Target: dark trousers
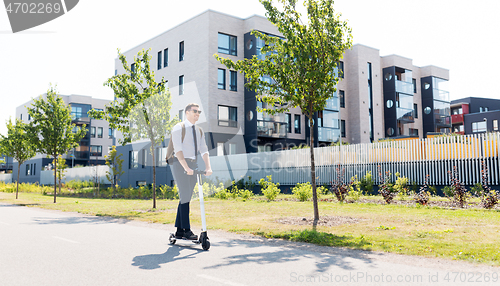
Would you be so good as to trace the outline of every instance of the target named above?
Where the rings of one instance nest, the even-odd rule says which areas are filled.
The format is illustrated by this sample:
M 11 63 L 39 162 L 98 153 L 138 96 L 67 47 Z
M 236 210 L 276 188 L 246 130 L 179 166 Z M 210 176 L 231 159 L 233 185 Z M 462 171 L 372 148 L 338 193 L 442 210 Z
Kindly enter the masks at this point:
M 175 227 L 186 229 L 190 229 L 190 225 L 189 214 L 190 210 L 189 205 L 193 192 L 195 186 L 197 181 L 196 175 L 188 175 L 184 173 L 184 169 L 179 162 L 174 162 L 171 166 L 172 173 L 178 189 L 179 193 L 179 202 L 175 224 Z M 196 162 L 190 160 L 186 160 L 189 168 L 194 169 L 198 168 Z

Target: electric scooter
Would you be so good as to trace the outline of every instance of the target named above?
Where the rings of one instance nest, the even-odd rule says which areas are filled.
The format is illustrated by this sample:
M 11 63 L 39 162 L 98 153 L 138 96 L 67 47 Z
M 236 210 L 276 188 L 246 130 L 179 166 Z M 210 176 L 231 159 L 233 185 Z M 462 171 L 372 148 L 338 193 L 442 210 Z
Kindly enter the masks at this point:
M 201 232 L 198 240 L 190 240 L 183 238 L 180 240 L 190 241 L 196 244 L 201 244 L 203 250 L 208 250 L 210 247 L 210 243 L 209 239 L 207 235 L 207 229 L 206 224 L 204 204 L 203 189 L 201 183 L 201 175 L 206 173 L 195 168 L 193 175 L 197 175 L 198 188 L 200 204 L 200 208 L 202 224 L 202 232 Z M 169 239 L 170 244 L 175 244 L 177 240 L 175 234 L 171 233 Z

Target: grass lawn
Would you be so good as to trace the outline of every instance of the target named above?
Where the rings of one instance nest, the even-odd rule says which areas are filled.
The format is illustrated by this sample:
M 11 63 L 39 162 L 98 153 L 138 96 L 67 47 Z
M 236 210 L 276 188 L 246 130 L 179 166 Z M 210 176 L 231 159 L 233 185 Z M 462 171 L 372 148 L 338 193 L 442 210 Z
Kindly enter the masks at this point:
M 291 201 L 292 195 L 278 195 L 278 201 L 268 202 L 259 197 L 244 202 L 240 200 L 221 200 L 208 197 L 205 202 L 208 228 L 241 233 L 250 233 L 263 236 L 309 242 L 325 245 L 433 257 L 462 260 L 500 266 L 500 210 L 468 209 L 447 209 L 435 207 L 420 207 L 396 205 L 383 205 L 372 203 L 353 203 L 343 204 L 335 202 L 319 202 L 320 216 L 339 216 L 359 219 L 358 223 L 335 226 L 317 226 L 284 224 L 277 222 L 279 218 L 296 217 L 312 217 L 313 211 L 312 202 Z M 15 194 L 0 192 L 0 202 L 18 204 L 56 210 L 76 212 L 87 214 L 145 221 L 155 223 L 174 224 L 178 200 L 157 200 L 157 210 L 152 210 L 152 200 L 94 199 L 59 197 L 54 205 L 53 197 L 32 193 L 19 193 L 19 199 L 15 200 Z M 199 229 L 201 222 L 198 201 L 192 201 L 191 206 L 191 219 L 195 229 Z M 369 199 L 379 200 L 382 198 L 373 196 Z

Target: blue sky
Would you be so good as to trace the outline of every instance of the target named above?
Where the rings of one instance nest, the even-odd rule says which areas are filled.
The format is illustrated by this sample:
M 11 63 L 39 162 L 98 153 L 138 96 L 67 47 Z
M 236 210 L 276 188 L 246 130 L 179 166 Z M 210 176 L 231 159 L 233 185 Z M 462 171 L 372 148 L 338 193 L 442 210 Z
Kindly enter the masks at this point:
M 80 94 L 106 99 L 113 99 L 112 90 L 102 85 L 106 79 L 114 74 L 114 62 L 117 48 L 125 51 L 206 10 L 210 9 L 245 18 L 255 14 L 264 15 L 265 11 L 258 0 L 237 1 L 219 0 L 144 0 L 140 1 L 118 0 L 82 0 L 76 7 L 65 15 L 45 24 L 20 33 L 12 34 L 6 11 L 0 9 L 0 94 L 2 101 L 0 108 L 0 133 L 6 134 L 5 121 L 14 116 L 16 107 L 45 92 L 51 83 L 56 84 L 61 94 Z M 379 49 L 381 56 L 394 54 L 413 59 L 413 64 L 418 66 L 433 65 L 450 70 L 450 97 L 454 99 L 470 96 L 500 98 L 495 75 L 500 64 L 500 55 L 498 51 L 500 44 L 500 1 L 482 0 L 471 1 L 431 0 L 337 0 L 334 7 L 352 27 L 354 42 Z

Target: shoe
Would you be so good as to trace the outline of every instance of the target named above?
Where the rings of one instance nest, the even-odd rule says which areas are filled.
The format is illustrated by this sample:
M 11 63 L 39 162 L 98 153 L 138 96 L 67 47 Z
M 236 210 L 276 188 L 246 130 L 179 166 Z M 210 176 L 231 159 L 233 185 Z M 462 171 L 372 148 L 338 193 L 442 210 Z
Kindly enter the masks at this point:
M 175 234 L 175 238 L 177 239 L 181 239 L 183 238 L 185 233 L 183 232 L 185 231 L 176 231 Z
M 183 237 L 189 240 L 198 240 L 198 236 L 194 234 L 191 230 L 189 230 L 184 233 Z

